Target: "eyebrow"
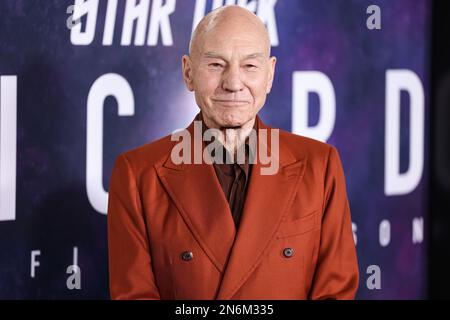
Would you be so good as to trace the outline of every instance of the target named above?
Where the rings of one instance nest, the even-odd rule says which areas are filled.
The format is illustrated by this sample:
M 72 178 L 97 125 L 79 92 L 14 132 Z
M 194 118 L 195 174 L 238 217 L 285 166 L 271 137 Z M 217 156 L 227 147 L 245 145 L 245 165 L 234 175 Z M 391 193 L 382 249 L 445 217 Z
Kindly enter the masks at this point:
M 212 52 L 207 52 L 202 55 L 206 58 L 217 58 L 226 61 L 226 60 L 221 54 L 214 52 L 210 51 Z M 248 59 L 257 58 L 263 58 L 265 54 L 261 53 L 251 53 L 253 54 L 249 54 L 244 57 L 244 60 Z

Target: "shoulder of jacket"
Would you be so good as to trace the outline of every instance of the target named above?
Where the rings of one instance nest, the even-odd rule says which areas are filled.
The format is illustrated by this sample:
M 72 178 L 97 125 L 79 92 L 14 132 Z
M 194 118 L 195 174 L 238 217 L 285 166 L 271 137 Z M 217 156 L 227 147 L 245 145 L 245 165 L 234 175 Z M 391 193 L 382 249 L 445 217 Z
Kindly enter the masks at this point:
M 132 168 L 136 171 L 140 171 L 145 168 L 156 164 L 163 163 L 170 156 L 172 148 L 178 142 L 174 141 L 171 141 L 171 136 L 170 134 L 156 140 L 137 147 L 126 151 L 121 153 L 118 157 L 124 157 Z
M 280 143 L 286 148 L 298 159 L 307 157 L 310 160 L 317 160 L 321 159 L 322 161 L 328 158 L 330 153 L 335 147 L 327 143 L 314 139 L 305 136 L 294 134 L 290 132 L 280 129 Z

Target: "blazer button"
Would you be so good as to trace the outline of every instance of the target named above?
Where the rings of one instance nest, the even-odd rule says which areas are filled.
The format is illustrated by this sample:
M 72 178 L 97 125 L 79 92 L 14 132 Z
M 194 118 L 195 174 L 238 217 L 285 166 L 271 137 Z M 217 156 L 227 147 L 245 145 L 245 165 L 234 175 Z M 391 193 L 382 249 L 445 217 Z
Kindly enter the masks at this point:
M 182 260 L 187 261 L 189 261 L 193 259 L 193 253 L 189 251 L 184 251 L 181 255 Z
M 292 257 L 294 254 L 294 249 L 292 248 L 285 248 L 283 251 L 283 255 L 288 258 Z

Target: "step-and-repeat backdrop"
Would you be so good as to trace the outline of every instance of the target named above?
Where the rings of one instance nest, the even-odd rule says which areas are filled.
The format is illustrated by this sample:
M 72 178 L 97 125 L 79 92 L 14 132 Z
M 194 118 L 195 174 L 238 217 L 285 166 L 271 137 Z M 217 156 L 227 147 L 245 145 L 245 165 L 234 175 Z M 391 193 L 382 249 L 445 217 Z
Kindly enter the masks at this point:
M 120 153 L 187 126 L 198 111 L 191 93 L 186 90 L 181 75 L 181 56 L 187 52 L 191 32 L 200 19 L 214 8 L 234 3 L 247 7 L 263 20 L 269 31 L 273 53 L 278 59 L 273 90 L 260 114 L 265 122 L 274 126 L 334 144 L 339 151 L 345 171 L 360 268 L 360 287 L 357 297 L 365 299 L 426 298 L 427 231 L 428 93 L 429 89 L 430 5 L 426 0 L 331 1 L 325 0 L 177 0 L 1 0 L 0 5 L 0 134 L 0 298 L 108 298 L 108 282 L 106 212 L 109 179 L 115 157 Z

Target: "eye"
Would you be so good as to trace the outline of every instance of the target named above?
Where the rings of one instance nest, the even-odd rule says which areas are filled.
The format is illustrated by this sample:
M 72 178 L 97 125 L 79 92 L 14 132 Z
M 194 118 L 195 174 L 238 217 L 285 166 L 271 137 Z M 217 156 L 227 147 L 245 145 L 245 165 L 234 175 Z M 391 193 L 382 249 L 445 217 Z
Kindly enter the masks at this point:
M 223 65 L 219 63 L 210 63 L 209 66 L 215 68 L 219 68 L 223 67 Z
M 251 64 L 247 64 L 244 66 L 248 69 L 255 69 L 258 67 L 255 65 Z

